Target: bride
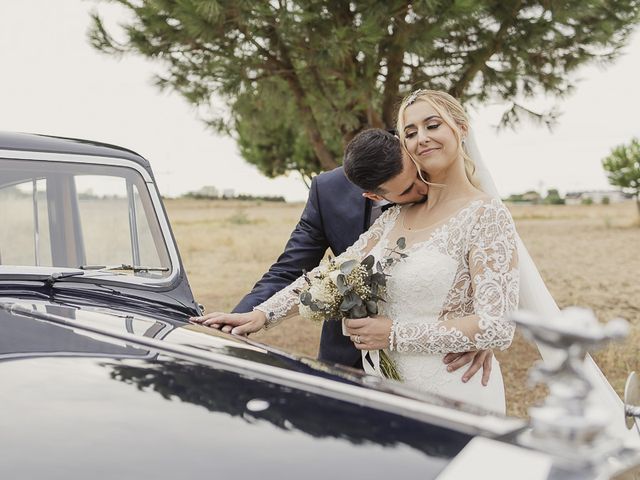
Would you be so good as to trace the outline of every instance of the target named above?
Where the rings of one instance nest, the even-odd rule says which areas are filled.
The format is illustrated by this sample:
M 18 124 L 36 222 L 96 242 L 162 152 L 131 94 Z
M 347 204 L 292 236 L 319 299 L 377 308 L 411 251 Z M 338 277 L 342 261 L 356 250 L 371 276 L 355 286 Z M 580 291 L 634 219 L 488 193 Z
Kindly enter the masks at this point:
M 448 372 L 442 360 L 447 353 L 487 349 L 507 349 L 513 337 L 515 327 L 504 316 L 517 308 L 519 293 L 518 259 L 515 227 L 506 206 L 481 190 L 475 177 L 475 165 L 463 148 L 470 126 L 463 108 L 454 98 L 444 92 L 419 90 L 406 97 L 399 108 L 397 128 L 402 146 L 420 171 L 429 176 L 429 194 L 426 202 L 395 207 L 388 210 L 352 248 L 361 256 L 371 253 L 377 258 L 384 256 L 386 247 L 394 244 L 401 237 L 405 238 L 407 259 L 395 266 L 387 283 L 387 302 L 382 305 L 380 317 L 348 320 L 348 331 L 357 348 L 363 350 L 388 348 L 403 381 L 417 388 L 504 413 L 505 395 L 499 364 L 494 356 L 491 367 L 492 379 L 486 387 L 476 377 L 464 384 L 460 374 Z M 358 167 L 349 163 L 359 161 L 358 155 L 351 155 L 347 146 L 345 169 L 347 176 Z

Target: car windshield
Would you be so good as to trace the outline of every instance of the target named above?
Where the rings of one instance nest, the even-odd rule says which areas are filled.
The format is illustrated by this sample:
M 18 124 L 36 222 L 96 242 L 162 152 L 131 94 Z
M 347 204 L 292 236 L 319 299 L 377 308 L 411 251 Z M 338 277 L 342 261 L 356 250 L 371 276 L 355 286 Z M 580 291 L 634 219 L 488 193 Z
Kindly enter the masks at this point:
M 133 168 L 85 163 L 0 159 L 0 266 L 85 268 L 104 271 L 115 275 L 163 279 L 171 274 L 171 264 L 167 248 L 147 184 L 139 172 Z

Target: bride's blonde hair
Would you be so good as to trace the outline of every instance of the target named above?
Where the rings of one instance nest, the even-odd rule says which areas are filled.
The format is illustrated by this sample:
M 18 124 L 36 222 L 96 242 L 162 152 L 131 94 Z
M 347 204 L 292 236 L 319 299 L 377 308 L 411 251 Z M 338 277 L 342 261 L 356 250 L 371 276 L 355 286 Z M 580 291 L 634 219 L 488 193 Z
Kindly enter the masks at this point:
M 447 93 L 442 91 L 424 89 L 420 89 L 411 93 L 404 98 L 399 108 L 397 119 L 397 130 L 400 140 L 401 145 L 404 150 L 414 162 L 418 168 L 419 175 L 425 183 L 430 183 L 423 178 L 418 164 L 411 154 L 407 149 L 406 145 L 404 113 L 407 107 L 418 101 L 424 101 L 428 102 L 442 119 L 444 123 L 451 128 L 457 141 L 458 147 L 464 162 L 465 172 L 468 179 L 475 187 L 479 187 L 479 183 L 475 175 L 476 168 L 475 164 L 467 152 L 464 145 L 462 130 L 469 131 L 469 121 L 466 112 L 460 103 L 453 97 Z

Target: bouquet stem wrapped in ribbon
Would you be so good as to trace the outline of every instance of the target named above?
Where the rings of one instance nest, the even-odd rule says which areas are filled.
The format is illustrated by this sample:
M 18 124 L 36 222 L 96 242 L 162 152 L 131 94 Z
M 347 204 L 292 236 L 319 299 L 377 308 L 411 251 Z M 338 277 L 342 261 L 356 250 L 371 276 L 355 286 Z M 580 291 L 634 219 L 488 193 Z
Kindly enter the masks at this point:
M 338 321 L 342 319 L 363 318 L 377 315 L 379 311 L 379 302 L 385 302 L 387 277 L 391 276 L 386 272 L 396 262 L 407 257 L 402 251 L 406 246 L 406 240 L 402 237 L 397 240 L 395 248 L 387 249 L 387 255 L 377 261 L 372 254 L 359 261 L 355 259 L 345 259 L 340 262 L 330 256 L 312 277 L 305 273 L 306 284 L 298 291 L 300 303 L 299 309 L 302 317 L 317 321 Z M 363 351 L 363 365 L 366 372 L 397 380 L 401 380 L 395 365 L 385 350 Z M 343 334 L 348 335 L 344 327 L 343 321 Z

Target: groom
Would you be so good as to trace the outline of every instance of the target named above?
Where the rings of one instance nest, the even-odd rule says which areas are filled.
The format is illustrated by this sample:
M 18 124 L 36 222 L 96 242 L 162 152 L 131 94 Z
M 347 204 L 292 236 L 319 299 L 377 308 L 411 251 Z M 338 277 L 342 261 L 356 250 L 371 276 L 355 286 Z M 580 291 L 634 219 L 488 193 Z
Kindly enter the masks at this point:
M 414 163 L 401 150 L 398 138 L 385 130 L 371 129 L 360 133 L 347 146 L 344 162 L 350 177 L 359 187 L 348 181 L 341 167 L 314 177 L 311 185 L 309 197 L 300 219 L 282 253 L 278 259 L 234 309 L 234 313 L 248 312 L 299 277 L 303 270 L 309 271 L 318 265 L 329 247 L 336 256 L 345 251 L 377 218 L 387 203 L 405 204 L 425 201 L 428 188 L 419 178 Z M 342 334 L 340 322 L 323 322 L 319 353 L 320 360 L 362 368 L 360 352 L 354 347 L 349 337 Z M 444 358 L 452 371 L 472 362 L 462 380 L 468 380 L 483 366 L 483 384 L 488 382 L 492 355 L 491 350 L 458 354 L 449 354 Z M 221 327 L 226 331 L 231 331 L 232 324 Z M 263 312 L 255 311 L 256 316 Z

